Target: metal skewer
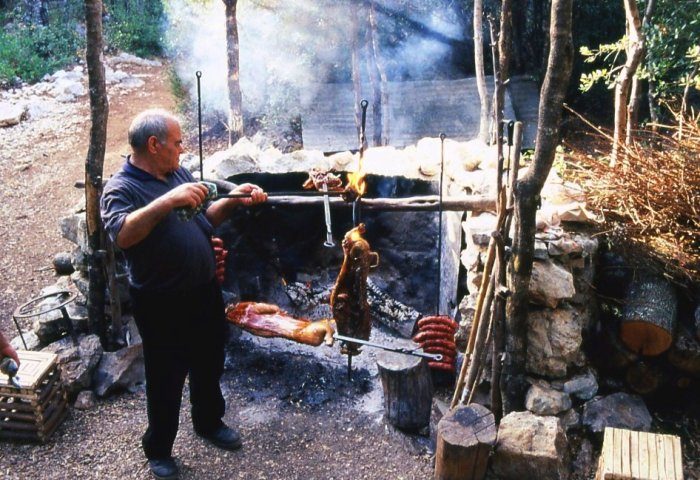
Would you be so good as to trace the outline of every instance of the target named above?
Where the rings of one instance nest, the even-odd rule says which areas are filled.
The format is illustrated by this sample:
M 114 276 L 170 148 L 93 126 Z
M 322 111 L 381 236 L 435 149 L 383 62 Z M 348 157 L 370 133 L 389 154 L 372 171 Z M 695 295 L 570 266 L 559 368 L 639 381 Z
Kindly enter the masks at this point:
M 199 156 L 200 176 L 200 180 L 204 180 L 203 171 L 203 158 L 202 135 L 202 125 L 201 102 L 201 86 L 200 82 L 202 74 L 201 70 L 196 72 L 197 84 L 198 112 L 198 136 Z
M 330 205 L 328 193 L 327 184 L 323 182 L 322 187 L 324 206 L 324 210 L 326 230 L 326 241 L 324 242 L 324 246 L 330 248 L 336 246 L 333 240 L 331 218 Z
M 345 336 L 334 333 L 333 338 L 343 342 L 354 343 L 402 354 L 420 357 L 439 362 L 443 359 L 443 354 L 434 354 L 417 351 L 419 350 L 403 347 L 394 347 L 380 344 L 360 339 Z M 351 365 L 350 359 L 347 365 Z M 349 355 L 349 359 L 353 356 Z

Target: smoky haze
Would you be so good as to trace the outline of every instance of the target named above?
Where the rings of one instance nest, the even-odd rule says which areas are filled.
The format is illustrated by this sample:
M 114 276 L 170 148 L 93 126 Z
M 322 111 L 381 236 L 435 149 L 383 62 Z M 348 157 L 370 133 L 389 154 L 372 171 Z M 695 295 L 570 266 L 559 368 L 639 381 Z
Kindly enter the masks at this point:
M 307 0 L 284 1 L 242 0 L 238 3 L 237 15 L 240 49 L 240 80 L 245 115 L 287 117 L 303 112 L 299 92 L 304 91 L 303 99 L 314 99 L 314 85 L 330 82 L 350 82 L 351 30 L 351 2 Z M 390 80 L 445 78 L 464 76 L 464 72 L 457 72 L 453 59 L 456 51 L 462 54 L 471 39 L 465 40 L 465 15 L 449 0 L 435 0 L 395 1 L 376 1 L 381 60 Z M 166 39 L 176 72 L 193 99 L 197 95 L 195 71 L 202 71 L 202 104 L 205 112 L 228 112 L 225 12 L 223 1 L 196 2 L 185 0 L 170 0 L 167 4 Z M 368 50 L 364 48 L 368 22 L 366 9 L 361 8 L 359 13 L 362 82 L 368 82 L 367 66 Z

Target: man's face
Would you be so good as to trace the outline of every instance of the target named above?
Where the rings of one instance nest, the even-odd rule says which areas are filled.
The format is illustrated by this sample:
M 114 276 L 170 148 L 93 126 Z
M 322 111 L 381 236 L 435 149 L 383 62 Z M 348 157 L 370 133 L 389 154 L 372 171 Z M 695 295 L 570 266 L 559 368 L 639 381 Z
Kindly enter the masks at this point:
M 178 123 L 172 121 L 168 123 L 168 131 L 166 141 L 162 143 L 158 141 L 156 143 L 156 162 L 158 170 L 163 174 L 173 173 L 179 166 L 179 155 L 184 152 L 182 141 L 181 129 Z

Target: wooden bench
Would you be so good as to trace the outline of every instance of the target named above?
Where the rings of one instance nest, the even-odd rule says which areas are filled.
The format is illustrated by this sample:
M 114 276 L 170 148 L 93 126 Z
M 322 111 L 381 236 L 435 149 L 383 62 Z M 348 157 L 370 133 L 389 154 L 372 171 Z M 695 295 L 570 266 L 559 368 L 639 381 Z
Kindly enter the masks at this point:
M 683 474 L 680 437 L 672 435 L 658 434 L 606 427 L 604 434 L 604 440 L 595 480 L 683 480 Z

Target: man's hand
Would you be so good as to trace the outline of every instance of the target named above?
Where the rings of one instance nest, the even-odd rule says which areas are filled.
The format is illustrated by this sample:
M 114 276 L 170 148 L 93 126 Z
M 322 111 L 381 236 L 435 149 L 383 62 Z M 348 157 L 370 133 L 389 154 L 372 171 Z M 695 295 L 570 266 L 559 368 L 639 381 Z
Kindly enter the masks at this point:
M 236 194 L 251 194 L 251 198 L 244 198 L 238 199 L 238 204 L 247 206 L 255 204 L 262 203 L 266 201 L 268 197 L 266 193 L 258 186 L 253 184 L 248 183 L 244 183 L 236 187 L 231 193 Z
M 168 201 L 173 209 L 178 207 L 195 208 L 199 206 L 205 199 L 208 193 L 208 188 L 204 185 L 200 183 L 185 183 L 171 190 L 162 197 L 163 199 Z
M 246 183 L 238 186 L 229 193 L 235 194 L 251 194 L 250 198 L 231 198 L 223 199 L 213 202 L 206 212 L 206 216 L 212 225 L 215 227 L 221 224 L 229 215 L 232 209 L 237 206 L 248 206 L 261 203 L 267 201 L 267 194 L 258 186 L 250 183 Z

